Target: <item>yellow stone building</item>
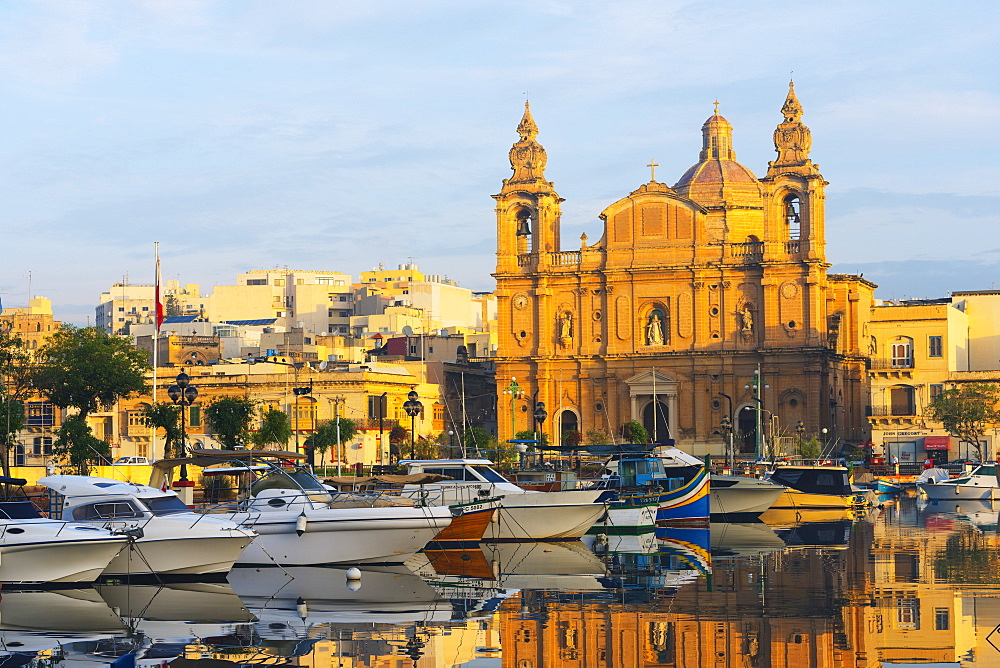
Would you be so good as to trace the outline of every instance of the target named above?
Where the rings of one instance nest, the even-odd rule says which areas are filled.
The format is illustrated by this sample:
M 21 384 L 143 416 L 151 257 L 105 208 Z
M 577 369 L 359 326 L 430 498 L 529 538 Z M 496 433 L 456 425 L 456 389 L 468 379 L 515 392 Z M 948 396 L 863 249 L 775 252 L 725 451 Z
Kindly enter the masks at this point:
M 527 402 L 543 400 L 551 417 L 543 429 L 558 439 L 566 431 L 602 429 L 612 433 L 631 420 L 639 420 L 658 441 L 669 437 L 698 455 L 725 451 L 719 422 L 730 410 L 737 429 L 737 449 L 753 452 L 759 423 L 765 438 L 789 437 L 800 419 L 807 433 L 826 431 L 828 441 L 867 439 L 865 350 L 860 342 L 866 329 L 874 285 L 855 276 L 829 274 L 825 253 L 824 178 L 809 157 L 811 134 L 801 121 L 802 109 L 791 85 L 773 138 L 777 156 L 760 179 L 735 159 L 732 125 L 716 110 L 702 126 L 703 144 L 699 159 L 672 187 L 654 178 L 600 212 L 605 233 L 593 244 L 583 234 L 579 247 L 565 250 L 560 239 L 560 196 L 545 176 L 546 152 L 537 140 L 538 129 L 527 105 L 509 156 L 513 173 L 497 195 L 497 287 L 499 334 L 498 386 L 515 378 L 523 393 L 499 402 L 501 438 L 511 438 L 510 430 L 532 429 Z M 762 380 L 756 397 L 753 380 L 758 369 Z

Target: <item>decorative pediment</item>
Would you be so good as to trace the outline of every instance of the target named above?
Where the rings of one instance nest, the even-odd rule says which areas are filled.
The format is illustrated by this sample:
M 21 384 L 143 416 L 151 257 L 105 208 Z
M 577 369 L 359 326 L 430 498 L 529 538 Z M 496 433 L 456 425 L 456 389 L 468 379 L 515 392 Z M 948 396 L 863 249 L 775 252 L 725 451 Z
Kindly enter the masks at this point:
M 631 396 L 645 395 L 670 396 L 676 396 L 680 380 L 654 369 L 647 369 L 636 374 L 624 381 L 628 387 Z

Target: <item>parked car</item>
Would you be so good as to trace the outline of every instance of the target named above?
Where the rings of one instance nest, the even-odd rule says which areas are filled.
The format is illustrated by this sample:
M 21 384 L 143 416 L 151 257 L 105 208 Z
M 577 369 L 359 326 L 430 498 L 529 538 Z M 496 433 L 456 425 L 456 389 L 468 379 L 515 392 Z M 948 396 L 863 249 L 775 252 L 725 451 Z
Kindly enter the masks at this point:
M 976 460 L 964 458 L 960 458 L 951 461 L 946 464 L 940 466 L 940 467 L 953 473 L 964 471 L 967 466 L 972 467 L 980 465 L 980 461 Z
M 122 465 L 149 465 L 150 461 L 147 457 L 131 456 L 123 456 L 114 461 L 113 465 L 117 466 Z

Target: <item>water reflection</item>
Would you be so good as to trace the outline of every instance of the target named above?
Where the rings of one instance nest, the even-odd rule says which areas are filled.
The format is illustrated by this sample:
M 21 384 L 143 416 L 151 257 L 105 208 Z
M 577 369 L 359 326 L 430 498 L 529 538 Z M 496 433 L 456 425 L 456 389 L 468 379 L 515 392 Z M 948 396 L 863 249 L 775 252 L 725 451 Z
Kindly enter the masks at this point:
M 233 668 L 239 665 L 392 666 L 446 666 L 532 668 L 547 666 L 649 666 L 679 668 L 702 666 L 819 666 L 865 668 L 899 665 L 1000 666 L 1000 536 L 997 531 L 998 507 L 982 502 L 928 502 L 906 497 L 865 517 L 795 514 L 765 515 L 762 522 L 712 524 L 710 528 L 672 529 L 636 536 L 592 537 L 577 543 L 483 545 L 480 549 L 424 553 L 403 568 L 366 570 L 358 582 L 338 568 L 258 568 L 234 570 L 227 583 L 172 584 L 164 587 L 115 585 L 46 591 L 4 590 L 0 605 L 0 658 L 5 666 L 71 666 L 78 664 L 190 668 Z

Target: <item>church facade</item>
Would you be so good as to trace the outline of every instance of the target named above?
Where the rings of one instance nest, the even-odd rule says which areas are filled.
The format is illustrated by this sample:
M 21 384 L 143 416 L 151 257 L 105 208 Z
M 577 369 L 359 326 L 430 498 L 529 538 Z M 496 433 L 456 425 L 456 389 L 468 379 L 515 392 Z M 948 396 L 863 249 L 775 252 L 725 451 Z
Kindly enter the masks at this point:
M 823 177 L 809 156 L 811 132 L 801 121 L 803 111 L 791 84 L 774 137 L 777 155 L 761 178 L 735 160 L 732 125 L 715 110 L 702 127 L 703 145 L 698 161 L 672 187 L 652 179 L 603 210 L 604 235 L 592 244 L 585 234 L 574 248 L 563 248 L 560 235 L 560 197 L 545 176 L 546 154 L 527 103 L 509 156 L 513 173 L 497 196 L 497 292 L 500 333 L 497 375 L 500 440 L 532 428 L 537 401 L 548 413 L 540 428 L 557 444 L 573 431 L 596 438 L 600 430 L 617 440 L 625 422 L 640 421 L 656 442 L 669 438 L 696 455 L 726 453 L 730 424 L 736 453 L 793 451 L 799 439 L 815 435 L 827 444 L 867 440 L 867 322 L 875 286 L 859 277 L 829 274 L 825 254 Z

